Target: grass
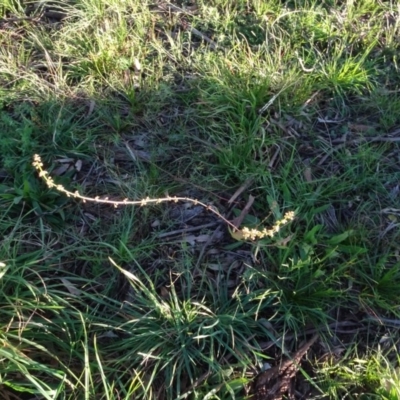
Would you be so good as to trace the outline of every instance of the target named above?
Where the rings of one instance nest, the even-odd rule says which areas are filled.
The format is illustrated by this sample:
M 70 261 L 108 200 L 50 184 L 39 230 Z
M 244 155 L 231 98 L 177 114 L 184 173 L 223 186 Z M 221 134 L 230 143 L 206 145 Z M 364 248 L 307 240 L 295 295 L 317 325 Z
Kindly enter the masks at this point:
M 400 12 L 395 2 L 375 1 L 207 1 L 166 3 L 132 0 L 80 0 L 64 2 L 32 2 L 1 0 L 0 5 L 0 341 L 0 389 L 4 399 L 278 399 L 291 398 L 324 399 L 396 399 L 400 397 L 398 345 L 400 316 L 399 203 L 400 82 L 399 61 Z M 227 224 L 210 211 L 186 201 L 125 208 L 71 199 L 42 182 L 32 165 L 33 154 L 40 154 L 53 179 L 69 191 L 112 200 L 180 197 L 197 199 L 232 223 L 241 215 L 241 228 L 260 229 L 273 226 L 289 211 L 296 211 L 296 218 L 275 236 L 252 241 L 228 233 Z M 319 338 L 303 354 L 297 353 L 315 332 Z M 292 367 L 285 369 L 285 360 L 293 360 Z M 280 368 L 278 378 L 272 376 L 275 367 Z

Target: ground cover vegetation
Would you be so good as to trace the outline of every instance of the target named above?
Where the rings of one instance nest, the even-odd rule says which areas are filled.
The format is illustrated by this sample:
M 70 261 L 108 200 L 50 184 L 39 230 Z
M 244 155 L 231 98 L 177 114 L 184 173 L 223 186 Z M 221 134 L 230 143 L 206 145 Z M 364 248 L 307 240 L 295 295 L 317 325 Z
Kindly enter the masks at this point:
M 400 307 L 399 202 L 400 164 L 400 8 L 396 1 L 230 0 L 185 1 L 106 0 L 36 1 L 0 0 L 0 397 L 4 399 L 400 399 L 399 345 Z M 128 200 L 190 198 L 205 204 L 172 200 L 141 207 L 83 201 L 49 187 L 32 165 L 34 153 L 40 155 L 42 164 L 55 184 L 87 197 L 120 201 Z M 258 237 L 254 232 L 264 230 L 275 233 Z

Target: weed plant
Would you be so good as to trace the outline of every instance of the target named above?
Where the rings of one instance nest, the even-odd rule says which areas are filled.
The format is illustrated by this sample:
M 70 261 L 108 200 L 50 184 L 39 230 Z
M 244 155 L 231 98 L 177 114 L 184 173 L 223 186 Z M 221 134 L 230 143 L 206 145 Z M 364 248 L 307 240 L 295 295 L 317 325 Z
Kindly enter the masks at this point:
M 25 2 L 21 0 L 0 0 L 0 392 L 3 398 L 50 399 L 213 399 L 284 398 L 288 393 L 272 396 L 273 382 L 257 388 L 260 377 L 294 357 L 312 334 L 319 337 L 295 365 L 294 371 L 281 371 L 278 380 L 291 382 L 297 399 L 396 399 L 400 397 L 398 348 L 400 319 L 399 200 L 400 84 L 399 63 L 400 11 L 395 1 L 279 1 L 275 0 L 150 2 L 146 0 L 93 0 Z M 40 177 L 32 164 L 33 155 L 39 153 L 49 173 Z M 109 201 L 124 199 L 140 200 L 138 206 L 115 208 Z M 42 180 L 49 177 L 63 192 Z M 152 207 L 139 207 L 149 199 L 154 199 Z

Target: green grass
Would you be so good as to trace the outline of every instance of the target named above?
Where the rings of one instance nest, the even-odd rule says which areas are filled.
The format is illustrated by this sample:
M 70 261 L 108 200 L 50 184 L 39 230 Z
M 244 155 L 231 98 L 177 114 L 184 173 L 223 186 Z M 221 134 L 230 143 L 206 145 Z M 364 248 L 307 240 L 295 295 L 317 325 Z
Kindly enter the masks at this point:
M 400 12 L 394 1 L 234 1 L 216 0 L 168 3 L 133 0 L 80 0 L 64 2 L 32 2 L 0 0 L 0 391 L 6 399 L 253 399 L 261 371 L 293 357 L 314 332 L 320 335 L 299 364 L 295 380 L 287 371 L 279 379 L 293 381 L 298 399 L 400 399 L 399 357 L 400 285 L 399 235 L 400 201 L 399 187 L 400 89 L 399 54 Z M 231 220 L 241 213 L 250 195 L 256 198 L 241 226 L 270 227 L 288 211 L 296 211 L 296 219 L 272 239 L 237 241 L 212 213 L 202 210 L 193 218 L 191 205 L 168 203 L 153 206 L 120 208 L 72 199 L 46 186 L 32 167 L 32 156 L 39 153 L 53 178 L 71 191 L 114 199 L 177 196 L 198 198 Z M 227 201 L 243 183 L 250 182 L 231 206 Z M 172 234 L 185 228 L 195 229 L 184 234 Z

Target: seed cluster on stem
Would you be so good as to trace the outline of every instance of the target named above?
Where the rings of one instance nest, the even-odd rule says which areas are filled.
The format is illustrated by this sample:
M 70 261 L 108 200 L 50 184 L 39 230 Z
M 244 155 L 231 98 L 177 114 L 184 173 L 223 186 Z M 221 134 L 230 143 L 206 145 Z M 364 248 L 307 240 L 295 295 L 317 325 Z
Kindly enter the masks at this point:
M 246 240 L 250 239 L 251 240 L 260 239 L 266 237 L 272 237 L 277 233 L 278 233 L 282 226 L 288 223 L 294 219 L 295 215 L 293 211 L 287 212 L 282 219 L 277 221 L 273 227 L 269 229 L 265 228 L 261 230 L 254 229 L 250 229 L 246 227 L 240 230 L 231 222 L 224 217 L 216 210 L 210 206 L 198 200 L 186 197 L 169 196 L 162 198 L 151 198 L 147 197 L 140 200 L 131 200 L 127 199 L 121 200 L 112 200 L 107 197 L 103 198 L 97 196 L 93 198 L 82 195 L 77 191 L 73 192 L 67 190 L 63 185 L 55 183 L 53 179 L 45 169 L 40 156 L 36 153 L 32 164 L 37 171 L 39 175 L 45 182 L 49 188 L 53 188 L 69 197 L 72 197 L 80 199 L 84 202 L 93 202 L 113 205 L 115 207 L 127 205 L 134 205 L 145 206 L 151 204 L 159 204 L 165 202 L 173 202 L 186 201 L 203 207 L 215 214 L 219 218 L 223 220 L 229 226 L 233 228 L 233 232 L 240 232 L 242 239 Z

